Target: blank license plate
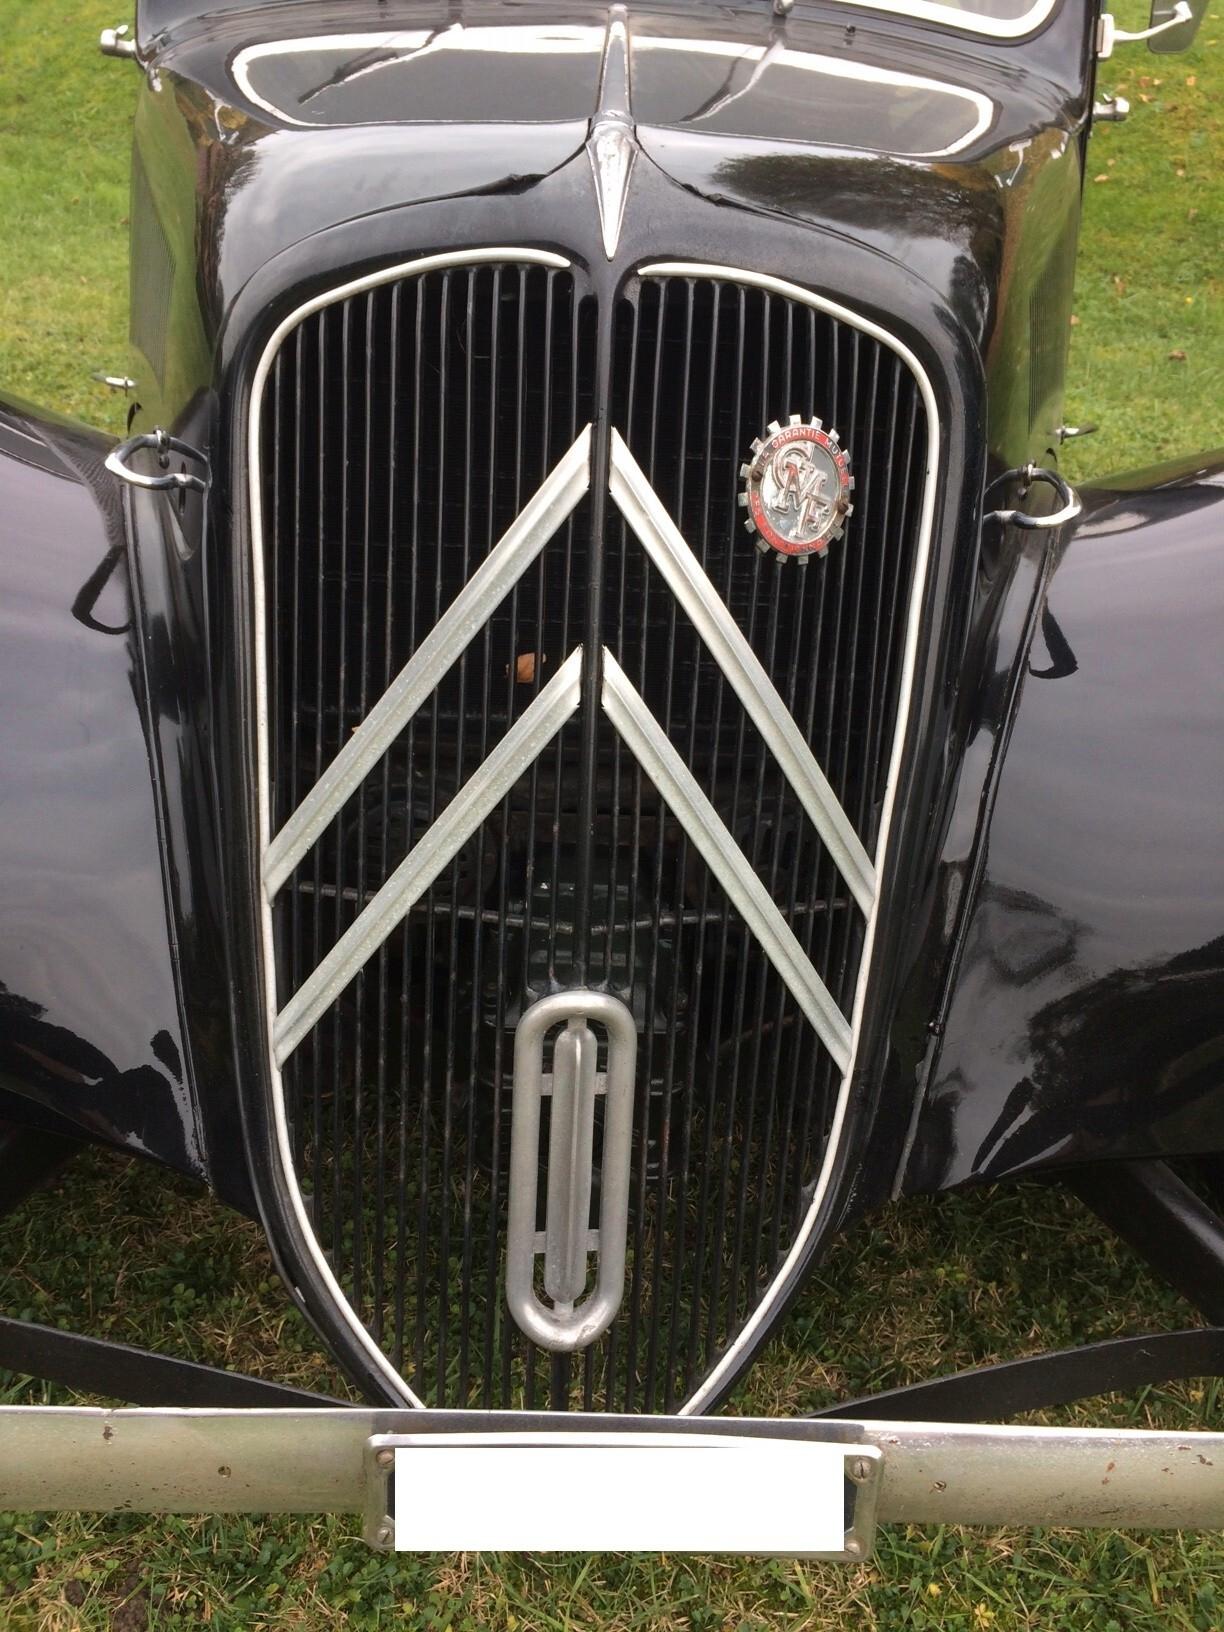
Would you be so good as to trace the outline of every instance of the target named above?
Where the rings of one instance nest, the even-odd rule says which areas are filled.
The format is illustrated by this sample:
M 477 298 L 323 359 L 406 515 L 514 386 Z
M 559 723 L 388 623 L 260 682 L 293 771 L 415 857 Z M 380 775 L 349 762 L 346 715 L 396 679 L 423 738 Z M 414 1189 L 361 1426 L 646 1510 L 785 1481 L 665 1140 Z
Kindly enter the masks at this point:
M 392 1508 L 395 1548 L 414 1551 L 576 1551 L 721 1552 L 862 1558 L 868 1538 L 856 1533 L 855 1510 L 860 1491 L 847 1475 L 848 1465 L 875 1473 L 878 1451 L 809 1440 L 690 1433 L 525 1432 L 408 1435 L 395 1441 Z

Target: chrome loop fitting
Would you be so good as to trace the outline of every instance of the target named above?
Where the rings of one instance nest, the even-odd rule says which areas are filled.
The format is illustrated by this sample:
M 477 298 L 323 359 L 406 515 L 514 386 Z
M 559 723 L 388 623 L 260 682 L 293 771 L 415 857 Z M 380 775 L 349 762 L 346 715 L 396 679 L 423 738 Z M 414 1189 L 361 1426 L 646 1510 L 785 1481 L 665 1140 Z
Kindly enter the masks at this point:
M 569 990 L 540 999 L 528 1007 L 516 1027 L 506 1259 L 506 1299 L 515 1322 L 534 1344 L 555 1353 L 573 1353 L 593 1343 L 610 1325 L 622 1301 L 626 1259 L 637 1036 L 633 1014 L 620 999 L 598 991 Z M 544 1095 L 551 1096 L 544 1229 L 537 1231 L 541 1109 Z M 599 1219 L 597 1231 L 588 1227 L 595 1186 L 595 1099 L 604 1096 L 602 1153 L 598 1171 Z M 551 1073 L 544 1072 L 545 1037 L 558 1026 L 564 1027 L 553 1044 Z M 592 1023 L 606 1034 L 607 1072 L 598 1073 L 599 1042 Z M 591 1253 L 598 1256 L 594 1289 L 584 1297 Z M 536 1289 L 536 1258 L 543 1256 L 543 1302 Z
M 211 482 L 211 473 L 207 458 L 191 445 L 157 428 L 153 432 L 135 436 L 118 445 L 105 459 L 105 468 L 130 485 L 152 490 L 185 489 L 207 492 Z M 172 471 L 165 469 L 163 474 L 152 476 L 133 470 L 127 462 L 135 452 L 147 448 L 155 449 L 163 466 L 168 465 L 170 454 L 177 454 L 203 466 L 205 473 L 204 477 L 185 471 Z
M 1056 472 L 1030 464 L 1003 472 L 988 490 L 1013 482 L 1019 482 L 1024 493 L 1037 481 L 1045 482 L 1054 489 L 1060 501 L 1060 508 L 1047 514 L 1035 515 L 1013 508 L 990 511 L 983 517 L 984 521 L 995 521 L 1028 530 L 1043 530 L 1057 528 L 1077 518 L 1082 512 L 1082 503 L 1067 481 Z

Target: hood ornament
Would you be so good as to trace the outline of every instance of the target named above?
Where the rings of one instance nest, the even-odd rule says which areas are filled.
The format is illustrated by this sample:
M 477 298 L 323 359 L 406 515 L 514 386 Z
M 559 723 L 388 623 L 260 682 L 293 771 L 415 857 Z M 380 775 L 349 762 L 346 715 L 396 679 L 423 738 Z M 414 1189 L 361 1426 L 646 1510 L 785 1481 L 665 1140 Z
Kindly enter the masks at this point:
M 630 108 L 629 67 L 629 46 L 625 7 L 618 5 L 611 7 L 604 50 L 598 107 L 586 146 L 592 170 L 605 257 L 611 260 L 617 250 L 637 148 Z
M 745 527 L 755 535 L 758 549 L 805 561 L 809 555 L 826 551 L 829 540 L 842 537 L 845 518 L 853 511 L 850 495 L 855 485 L 848 458 L 834 429 L 825 430 L 819 417 L 805 421 L 793 413 L 785 426 L 776 420 L 769 423 L 766 435 L 752 442 L 750 460 L 740 467 L 745 486 L 738 503 L 746 510 Z

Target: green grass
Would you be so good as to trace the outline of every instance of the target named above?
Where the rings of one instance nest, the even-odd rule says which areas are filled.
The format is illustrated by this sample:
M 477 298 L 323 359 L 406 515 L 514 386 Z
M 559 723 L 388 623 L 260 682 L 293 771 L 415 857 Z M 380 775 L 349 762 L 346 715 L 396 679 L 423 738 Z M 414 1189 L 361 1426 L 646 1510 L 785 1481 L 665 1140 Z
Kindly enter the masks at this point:
M 516 1628 L 939 1629 L 955 1632 L 1207 1632 L 1224 1627 L 1224 1546 L 1207 1535 L 893 1529 L 883 1534 L 876 1560 L 860 1568 L 675 1558 L 466 1558 L 387 1561 L 365 1551 L 351 1522 L 68 1515 L 0 1515 L 0 1627 L 17 1632 L 194 1627 Z M 838 1248 L 737 1399 L 736 1410 L 803 1411 L 831 1397 L 992 1358 L 1185 1320 L 1188 1314 L 1072 1200 L 1051 1189 L 1032 1188 L 905 1204 L 863 1224 Z M 1167 59 L 1122 47 L 1102 80 L 1132 97 L 1132 120 L 1093 136 L 1087 200 L 1067 418 L 1100 421 L 1101 433 L 1072 450 L 1071 474 L 1081 477 L 1224 441 L 1223 153 L 1224 19 L 1215 15 L 1194 55 Z M 127 162 L 134 70 L 96 57 L 97 29 L 122 15 L 102 0 L 0 0 L 0 380 L 9 389 L 118 431 L 123 405 L 87 379 L 91 368 L 125 369 Z M 260 1230 L 223 1212 L 188 1182 L 95 1152 L 0 1225 L 0 1309 L 334 1391 L 342 1388 L 280 1293 Z M 1214 1388 L 1174 1387 L 1087 1405 L 1057 1419 L 1191 1428 L 1224 1425 Z M 0 1399 L 25 1403 L 74 1397 L 0 1374 Z M 1141 9 L 1131 0 L 1117 11 L 1133 25 Z
M 119 432 L 122 428 L 122 401 L 88 378 L 92 371 L 128 372 L 127 317 L 128 158 L 133 111 L 134 69 L 98 56 L 98 30 L 118 19 L 100 0 L 0 0 L 0 381 L 4 389 Z
M 1066 422 L 1100 424 L 1099 433 L 1068 448 L 1067 472 L 1080 479 L 1224 444 L 1224 12 L 1217 3 L 1205 20 L 1194 52 L 1160 57 L 1139 46 L 1121 46 L 1101 68 L 1100 90 L 1115 90 L 1130 99 L 1132 114 L 1124 124 L 1098 126 L 1091 137 L 1071 353 Z M 1111 7 L 1128 26 L 1143 26 L 1148 8 L 1133 1 Z

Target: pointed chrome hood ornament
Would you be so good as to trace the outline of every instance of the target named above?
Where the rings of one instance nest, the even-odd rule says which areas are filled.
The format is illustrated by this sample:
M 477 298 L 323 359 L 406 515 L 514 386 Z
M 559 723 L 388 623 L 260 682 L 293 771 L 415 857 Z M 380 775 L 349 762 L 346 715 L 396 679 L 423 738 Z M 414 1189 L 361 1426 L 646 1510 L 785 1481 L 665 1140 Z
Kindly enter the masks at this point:
M 610 9 L 601 75 L 599 105 L 586 146 L 592 169 L 604 251 L 609 261 L 616 255 L 637 148 L 630 106 L 629 49 L 626 10 L 621 4 Z

